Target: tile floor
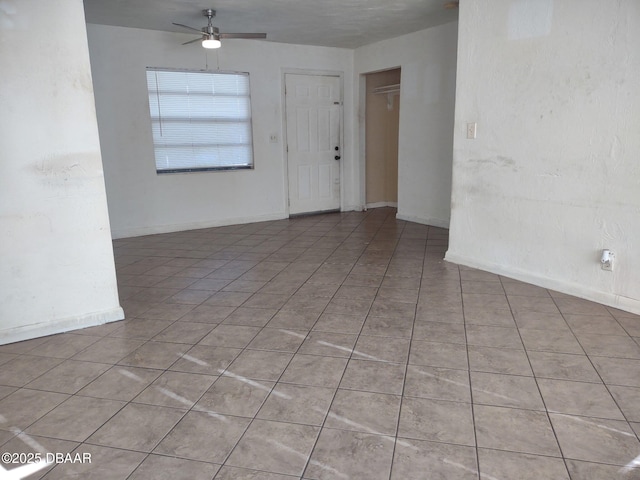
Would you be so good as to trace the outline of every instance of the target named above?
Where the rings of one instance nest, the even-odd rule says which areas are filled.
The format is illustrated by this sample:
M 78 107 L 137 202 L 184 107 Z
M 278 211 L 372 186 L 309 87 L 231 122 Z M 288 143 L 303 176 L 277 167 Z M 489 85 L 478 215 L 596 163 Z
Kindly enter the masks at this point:
M 640 317 L 611 308 L 477 270 L 459 267 L 442 260 L 447 244 L 447 230 L 395 220 L 395 211 L 389 208 L 115 240 L 120 297 L 128 319 L 98 327 L 0 347 L 0 452 L 43 452 L 91 454 L 91 463 L 67 463 L 47 468 L 28 478 L 65 479 L 364 479 L 600 480 L 640 478 L 640 469 L 624 468 L 640 455 Z

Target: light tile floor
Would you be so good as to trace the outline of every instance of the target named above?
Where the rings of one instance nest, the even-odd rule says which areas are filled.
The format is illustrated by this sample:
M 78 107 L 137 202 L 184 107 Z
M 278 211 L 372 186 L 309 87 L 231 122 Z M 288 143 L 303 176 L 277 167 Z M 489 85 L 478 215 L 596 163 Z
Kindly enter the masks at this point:
M 624 469 L 640 455 L 640 317 L 607 307 L 481 271 L 456 266 L 442 260 L 447 244 L 447 230 L 395 220 L 395 210 L 387 208 L 116 240 L 114 244 L 121 300 L 128 319 L 107 325 L 0 347 L 0 450 L 4 452 L 73 452 L 91 454 L 91 463 L 67 463 L 47 468 L 28 478 L 65 479 L 364 479 L 600 480 L 640 478 L 640 470 Z

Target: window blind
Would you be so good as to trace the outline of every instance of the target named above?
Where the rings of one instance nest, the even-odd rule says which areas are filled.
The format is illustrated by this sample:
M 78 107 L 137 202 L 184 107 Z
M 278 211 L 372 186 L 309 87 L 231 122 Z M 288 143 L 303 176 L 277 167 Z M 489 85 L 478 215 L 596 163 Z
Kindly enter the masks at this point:
M 164 70 L 148 68 L 146 73 L 149 97 L 149 104 L 155 152 L 156 171 L 162 173 L 218 169 L 251 168 L 253 164 L 249 75 L 244 73 L 220 73 Z

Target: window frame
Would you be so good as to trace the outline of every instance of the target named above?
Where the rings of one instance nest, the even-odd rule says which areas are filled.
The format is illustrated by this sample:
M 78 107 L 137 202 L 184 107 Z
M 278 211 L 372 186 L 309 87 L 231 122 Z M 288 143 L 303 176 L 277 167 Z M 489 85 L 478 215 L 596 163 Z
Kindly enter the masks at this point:
M 251 170 L 255 170 L 254 134 L 253 129 L 253 111 L 251 95 L 252 88 L 251 81 L 251 76 L 249 72 L 234 71 L 226 70 L 211 70 L 180 68 L 158 67 L 145 67 L 145 81 L 147 93 L 147 103 L 152 137 L 154 164 L 156 175 L 187 173 L 226 171 Z M 148 77 L 148 73 L 153 71 L 162 72 L 175 72 L 205 74 L 210 74 L 246 76 L 248 84 L 248 91 L 247 95 L 249 107 L 249 112 L 248 129 L 250 136 L 250 141 L 249 148 L 251 163 L 244 165 L 221 165 L 201 167 L 194 166 L 175 168 L 159 169 L 158 166 L 156 152 L 157 145 L 153 130 L 153 125 L 154 119 L 149 98 L 154 92 L 149 89 Z M 206 117 L 211 118 L 215 121 L 215 117 Z M 216 98 L 215 94 L 210 97 Z M 158 94 L 157 88 L 155 93 Z

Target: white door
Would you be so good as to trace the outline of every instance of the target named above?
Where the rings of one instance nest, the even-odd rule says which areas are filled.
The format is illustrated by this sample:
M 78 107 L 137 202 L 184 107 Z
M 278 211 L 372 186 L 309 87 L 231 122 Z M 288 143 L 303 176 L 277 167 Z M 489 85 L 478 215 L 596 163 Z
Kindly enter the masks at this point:
M 289 213 L 293 214 L 340 210 L 340 174 L 341 150 L 340 133 L 341 103 L 340 78 L 336 76 L 285 74 L 285 101 L 287 132 L 289 207 Z

